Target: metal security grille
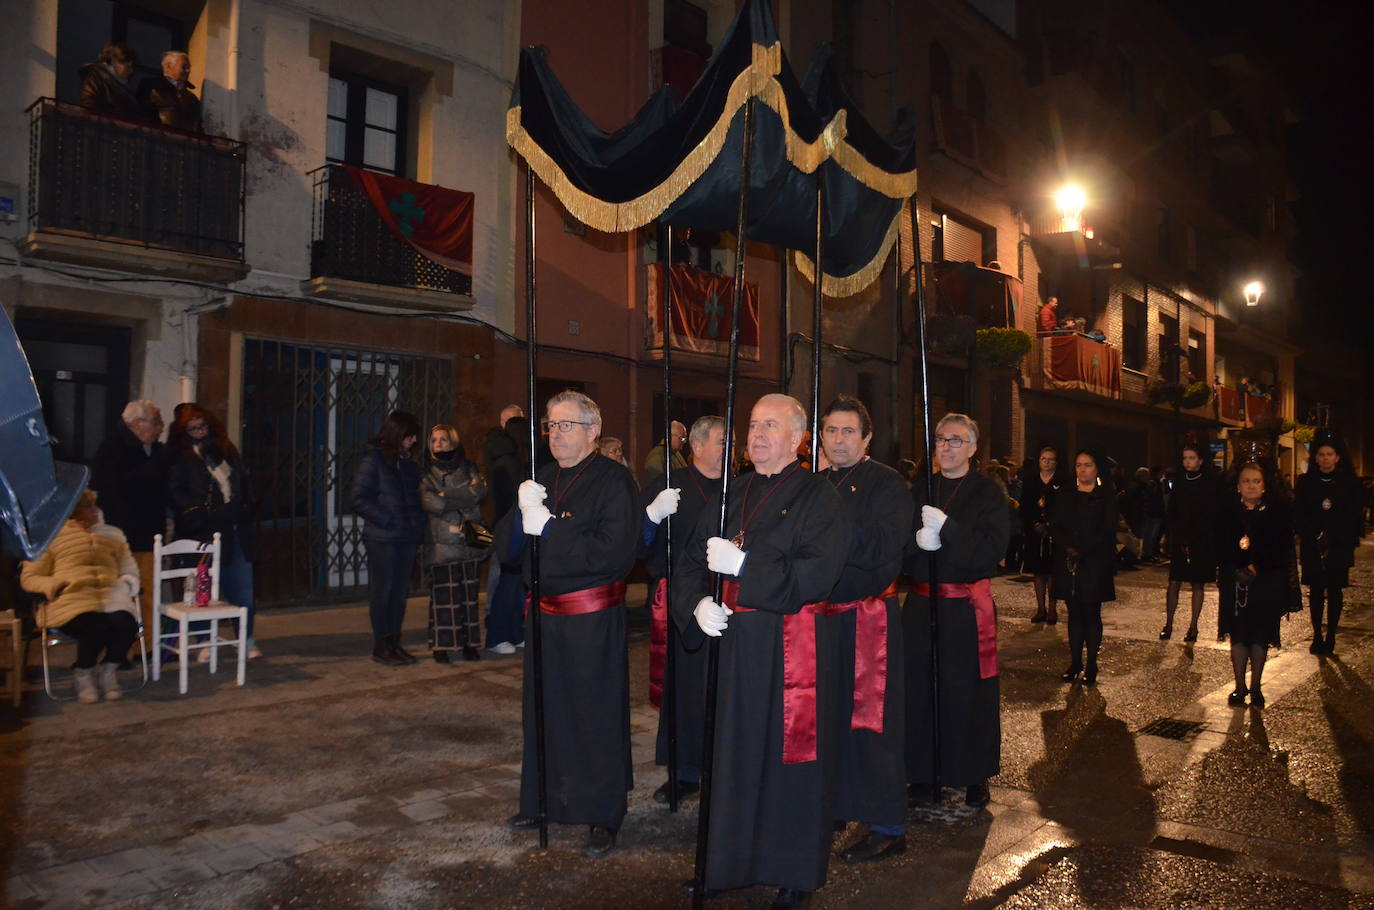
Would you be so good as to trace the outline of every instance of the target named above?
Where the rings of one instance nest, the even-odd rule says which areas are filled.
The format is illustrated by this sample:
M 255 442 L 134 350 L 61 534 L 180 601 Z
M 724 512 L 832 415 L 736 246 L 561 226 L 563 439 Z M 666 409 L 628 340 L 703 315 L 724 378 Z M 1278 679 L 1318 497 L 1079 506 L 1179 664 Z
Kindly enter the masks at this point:
M 243 354 L 242 450 L 255 494 L 258 554 L 255 569 L 259 598 L 265 603 L 292 603 L 355 599 L 365 595 L 369 576 L 361 538 L 362 520 L 352 512 L 348 493 L 360 457 L 390 411 L 400 409 L 414 412 L 423 427 L 452 420 L 454 368 L 451 360 L 336 346 L 314 346 L 278 340 L 246 339 Z
M 1149 723 L 1138 732 L 1142 734 L 1184 742 L 1191 742 L 1204 727 L 1202 722 L 1184 720 L 1173 718 L 1160 718 Z

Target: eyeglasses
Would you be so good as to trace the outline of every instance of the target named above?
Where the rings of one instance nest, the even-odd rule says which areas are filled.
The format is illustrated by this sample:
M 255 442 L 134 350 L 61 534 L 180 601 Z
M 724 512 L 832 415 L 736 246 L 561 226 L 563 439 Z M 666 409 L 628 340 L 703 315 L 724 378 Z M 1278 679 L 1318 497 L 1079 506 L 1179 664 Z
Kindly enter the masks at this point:
M 970 440 L 956 436 L 946 436 L 938 435 L 934 437 L 934 442 L 937 447 L 942 446 L 946 446 L 952 449 L 959 449 L 970 442 Z
M 594 424 L 590 422 L 567 420 L 559 420 L 555 421 L 545 420 L 541 422 L 544 429 L 549 431 L 555 428 L 564 433 L 570 432 L 576 426 L 586 427 Z
M 202 421 L 198 423 L 188 424 L 186 428 L 187 432 L 196 432 L 208 430 L 208 425 Z

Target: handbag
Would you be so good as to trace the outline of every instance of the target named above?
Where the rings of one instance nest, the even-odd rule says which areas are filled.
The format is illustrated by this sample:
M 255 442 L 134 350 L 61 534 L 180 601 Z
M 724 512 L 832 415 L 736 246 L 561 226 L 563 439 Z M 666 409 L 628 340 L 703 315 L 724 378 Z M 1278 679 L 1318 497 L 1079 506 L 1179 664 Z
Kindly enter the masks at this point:
M 485 526 L 479 522 L 469 519 L 463 521 L 462 530 L 464 540 L 469 548 L 484 550 L 491 547 L 493 540 L 492 532 Z

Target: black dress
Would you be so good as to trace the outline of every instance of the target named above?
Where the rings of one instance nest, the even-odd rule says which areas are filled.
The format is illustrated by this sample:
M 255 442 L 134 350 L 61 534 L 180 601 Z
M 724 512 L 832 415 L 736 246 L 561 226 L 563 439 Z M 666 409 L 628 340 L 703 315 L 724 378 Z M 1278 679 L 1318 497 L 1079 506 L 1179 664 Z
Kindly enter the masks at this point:
M 1019 513 L 1023 531 L 1022 569 L 1026 573 L 1036 575 L 1050 575 L 1053 571 L 1053 549 L 1048 527 L 1048 515 L 1055 499 L 1065 486 L 1063 479 L 1057 474 L 1052 477 L 1049 483 L 1043 483 L 1038 470 L 1033 470 L 1025 476 L 1023 483 L 1023 493 L 1020 500 Z M 1037 524 L 1046 530 L 1043 535 L 1036 530 Z
M 1118 517 L 1116 498 L 1109 486 L 1102 485 L 1087 493 L 1079 492 L 1075 486 L 1067 488 L 1054 502 L 1050 515 L 1050 526 L 1054 547 L 1053 592 L 1056 599 L 1097 603 L 1115 600 L 1114 578 L 1116 565 L 1115 552 L 1115 539 Z M 1070 549 L 1077 552 L 1076 558 L 1069 555 Z
M 1222 508 L 1218 524 L 1219 580 L 1222 620 L 1234 644 L 1279 646 L 1279 620 L 1289 606 L 1298 603 L 1293 574 L 1295 556 L 1292 519 L 1288 508 L 1280 503 L 1264 503 L 1258 509 L 1248 509 L 1238 501 Z M 1237 578 L 1237 570 L 1254 566 L 1258 573 L 1251 579 Z
M 1217 515 L 1222 501 L 1220 479 L 1212 472 L 1203 470 L 1194 474 L 1183 472 L 1176 483 L 1168 503 L 1167 518 L 1170 564 L 1169 581 L 1193 583 L 1215 582 L 1217 573 L 1216 530 Z
M 1301 543 L 1301 572 L 1303 584 L 1323 588 L 1343 588 L 1349 586 L 1348 569 L 1353 566 L 1355 549 L 1359 544 L 1362 528 L 1361 500 L 1362 492 L 1358 479 L 1351 473 L 1339 470 L 1329 474 L 1310 472 L 1299 476 L 1296 488 L 1296 524 Z

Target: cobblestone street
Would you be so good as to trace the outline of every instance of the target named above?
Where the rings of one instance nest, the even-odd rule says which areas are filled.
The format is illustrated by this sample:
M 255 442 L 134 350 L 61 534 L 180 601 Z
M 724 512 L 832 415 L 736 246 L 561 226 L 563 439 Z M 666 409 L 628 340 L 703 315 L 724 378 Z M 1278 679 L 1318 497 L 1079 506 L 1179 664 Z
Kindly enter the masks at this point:
M 534 834 L 507 830 L 518 786 L 520 656 L 389 669 L 366 658 L 366 609 L 351 607 L 265 612 L 258 633 L 266 658 L 250 663 L 246 687 L 234 687 L 232 672 L 193 667 L 189 695 L 177 696 L 174 674 L 114 704 L 51 703 L 32 676 L 22 715 L 0 713 L 2 855 L 7 907 L 230 908 L 667 907 L 688 905 L 680 884 L 691 875 L 696 803 L 674 817 L 650 799 L 663 776 L 651 763 L 656 716 L 646 702 L 647 638 L 645 610 L 632 610 L 632 714 L 636 782 L 618 850 L 600 862 L 581 855 L 585 828 L 553 828 L 549 852 L 537 851 Z M 1120 574 L 1118 603 L 1105 608 L 1106 639 L 1098 688 L 1067 687 L 1057 679 L 1067 661 L 1065 625 L 1032 626 L 1033 596 L 1025 580 L 995 582 L 1001 617 L 1003 760 L 988 811 L 967 810 L 952 791 L 945 808 L 918 810 L 906 855 L 883 866 L 846 867 L 836 859 L 816 907 L 1374 907 L 1373 617 L 1367 601 L 1374 582 L 1374 550 L 1365 547 L 1357 567 L 1337 658 L 1309 656 L 1305 613 L 1283 625 L 1284 648 L 1266 668 L 1266 711 L 1227 708 L 1232 683 L 1228 650 L 1215 642 L 1216 593 L 1211 590 L 1197 645 L 1182 643 L 1183 618 L 1172 641 L 1161 642 L 1164 569 Z M 773 892 L 759 888 L 713 900 L 717 907 L 766 907 Z M 411 602 L 409 642 L 423 640 L 421 603 Z

